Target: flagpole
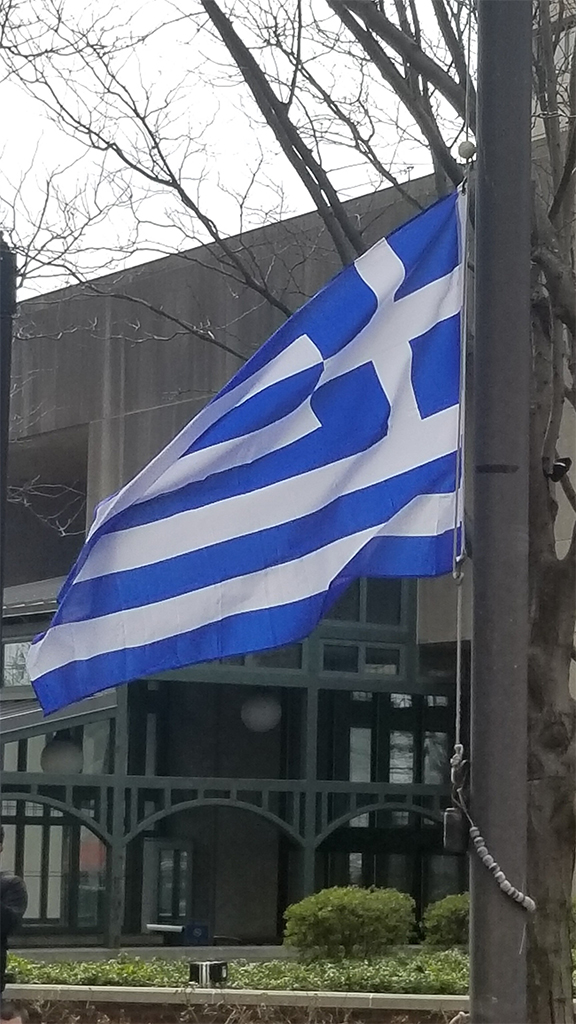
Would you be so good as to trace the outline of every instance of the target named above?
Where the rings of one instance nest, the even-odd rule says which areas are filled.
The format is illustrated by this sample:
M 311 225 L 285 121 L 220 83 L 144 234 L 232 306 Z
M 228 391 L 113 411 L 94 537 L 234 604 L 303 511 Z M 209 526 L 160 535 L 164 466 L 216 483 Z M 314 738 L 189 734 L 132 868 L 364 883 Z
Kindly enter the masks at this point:
M 16 302 L 16 262 L 15 255 L 5 243 L 0 232 L 0 597 L 1 603 L 0 626 L 0 682 L 3 676 L 4 664 L 3 629 L 5 550 L 7 483 L 7 466 L 9 431 L 9 413 L 12 337 L 12 325 Z
M 478 134 L 475 291 L 473 569 L 474 588 L 471 749 L 471 814 L 492 855 L 514 887 L 525 890 L 527 863 L 527 707 L 528 601 L 528 486 L 531 347 L 530 328 L 531 0 L 479 0 Z M 526 1020 L 526 910 L 505 895 L 475 852 L 471 852 L 471 1021 L 476 1024 L 525 1024 Z

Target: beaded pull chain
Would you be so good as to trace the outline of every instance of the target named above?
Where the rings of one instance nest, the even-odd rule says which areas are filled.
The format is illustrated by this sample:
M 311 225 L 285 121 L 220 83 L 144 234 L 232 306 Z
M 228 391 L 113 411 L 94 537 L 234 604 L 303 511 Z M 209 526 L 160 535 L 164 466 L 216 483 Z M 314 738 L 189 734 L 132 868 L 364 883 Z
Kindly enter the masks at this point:
M 536 903 L 532 898 L 516 888 L 509 882 L 499 865 L 488 851 L 485 840 L 471 818 L 467 809 L 463 793 L 466 774 L 467 762 L 463 759 L 463 744 L 455 744 L 454 754 L 450 761 L 454 803 L 462 811 L 469 823 L 469 834 L 477 854 L 486 868 L 493 874 L 494 878 L 502 892 L 520 905 L 530 914 L 536 911 Z

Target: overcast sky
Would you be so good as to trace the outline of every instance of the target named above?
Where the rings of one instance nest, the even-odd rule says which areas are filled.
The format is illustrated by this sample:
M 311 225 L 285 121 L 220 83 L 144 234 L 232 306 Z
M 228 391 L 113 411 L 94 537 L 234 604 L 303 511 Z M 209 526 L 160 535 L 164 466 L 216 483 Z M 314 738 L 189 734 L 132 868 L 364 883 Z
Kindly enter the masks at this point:
M 240 226 L 237 196 L 243 194 L 257 167 L 257 182 L 243 211 L 244 228 L 311 209 L 311 198 L 281 154 L 269 129 L 254 122 L 254 105 L 233 73 L 226 67 L 221 49 L 205 32 L 194 37 L 188 22 L 161 30 L 131 62 L 124 62 L 123 73 L 136 86 L 141 75 L 159 100 L 186 80 L 186 92 L 171 105 L 178 115 L 170 130 L 174 138 L 179 133 L 198 142 L 186 159 L 186 176 L 223 233 L 235 233 Z M 0 220 L 9 231 L 15 216 L 15 236 L 24 242 L 34 232 L 44 197 L 47 177 L 59 171 L 54 183 L 69 206 L 68 215 L 95 200 L 91 190 L 99 175 L 100 157 L 89 153 L 84 145 L 66 135 L 53 117 L 16 82 L 3 81 L 0 108 L 1 161 L 0 166 Z M 83 252 L 78 251 L 77 262 L 82 273 L 92 276 L 114 267 L 142 262 L 177 248 L 186 248 L 200 239 L 187 218 L 179 222 L 178 205 L 172 197 L 143 187 L 140 179 L 129 179 L 139 208 L 140 225 L 136 234 L 133 215 L 118 201 L 83 235 Z M 355 153 L 334 146 L 325 153 L 333 181 L 344 197 L 369 191 L 374 182 Z M 419 176 L 431 169 L 427 150 L 405 139 L 397 152 L 398 134 L 391 126 L 382 146 L 382 158 L 391 162 L 395 156 L 400 177 Z M 36 270 L 26 283 L 22 294 L 50 290 L 68 281 L 62 270 Z M 149 23 L 152 17 L 166 20 L 174 15 L 174 5 L 168 0 L 157 0 L 138 9 L 136 28 Z M 128 182 L 128 175 L 115 172 L 112 181 L 99 191 L 98 200 L 107 206 L 120 180 Z M 61 225 L 62 216 L 53 200 L 42 242 Z M 121 0 L 120 9 L 126 14 L 134 0 Z M 120 254 L 116 249 L 130 243 L 130 251 Z M 108 160 L 107 170 L 116 170 L 117 162 Z

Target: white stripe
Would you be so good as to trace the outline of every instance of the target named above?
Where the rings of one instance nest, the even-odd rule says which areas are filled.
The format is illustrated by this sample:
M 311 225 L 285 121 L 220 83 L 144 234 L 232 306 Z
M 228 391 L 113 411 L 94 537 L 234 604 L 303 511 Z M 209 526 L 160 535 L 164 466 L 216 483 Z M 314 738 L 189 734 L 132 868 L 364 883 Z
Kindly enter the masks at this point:
M 405 391 L 409 381 L 410 340 L 430 330 L 435 324 L 456 314 L 461 306 L 461 268 L 457 268 L 453 273 L 426 286 L 419 291 L 398 301 L 380 305 L 373 317 L 352 342 L 334 356 L 326 360 L 325 368 L 316 388 L 364 363 L 373 362 L 392 406 L 392 415 L 406 419 L 419 416 L 412 396 Z M 266 453 L 283 447 L 300 436 L 305 436 L 317 422 L 308 402 L 299 407 L 303 418 L 301 435 L 295 429 L 284 440 L 279 432 L 288 418 L 276 425 L 232 441 L 179 458 L 133 501 L 140 502 L 162 493 L 167 493 L 195 480 L 203 479 L 211 472 L 220 472 L 251 461 Z M 399 389 L 409 401 L 396 402 Z M 209 462 L 213 451 L 215 460 L 213 468 Z M 374 283 L 371 278 L 365 282 L 372 288 Z M 267 438 L 274 447 L 266 448 Z M 398 427 L 404 431 L 405 426 L 399 422 Z M 240 443 L 247 446 L 239 450 Z M 240 458 L 245 451 L 246 459 Z
M 210 475 L 247 464 L 265 455 L 279 450 L 311 433 L 321 425 L 308 400 L 286 416 L 260 429 L 231 440 L 219 443 L 180 458 L 166 471 L 158 481 L 147 490 L 139 501 L 146 501 L 160 494 L 168 493 L 177 489 L 185 484 L 204 479 Z
M 254 491 L 173 515 L 167 520 L 161 520 L 104 535 L 97 540 L 77 579 L 84 580 L 157 562 L 234 538 L 244 536 L 303 517 L 320 509 L 335 498 L 388 479 L 456 451 L 457 407 L 452 407 L 427 420 L 427 428 L 408 438 L 404 447 L 396 443 L 390 446 L 388 436 L 366 452 Z
M 106 520 L 141 499 L 167 469 L 215 422 L 226 412 L 268 387 L 294 374 L 322 363 L 323 359 L 319 350 L 307 335 L 302 335 L 260 370 L 228 392 L 216 398 L 207 406 L 131 481 L 119 492 L 100 504 L 88 535 L 92 536 Z
M 213 623 L 229 616 L 290 603 L 324 592 L 338 573 L 368 541 L 382 532 L 382 526 L 377 526 L 342 539 L 290 562 L 231 579 L 199 590 L 142 607 L 124 610 L 89 620 L 52 626 L 48 634 L 30 649 L 28 661 L 29 670 L 34 679 L 67 664 L 125 648 L 135 648 Z
M 355 260 L 355 267 L 364 281 L 372 290 L 376 294 L 379 304 L 383 304 L 391 300 L 400 285 L 404 281 L 406 269 L 400 258 L 391 247 L 387 239 L 383 238 L 361 256 Z
M 454 525 L 454 509 L 455 495 L 453 491 L 448 493 L 419 495 L 413 499 L 384 525 L 379 531 L 378 536 L 413 537 L 434 537 L 452 529 Z

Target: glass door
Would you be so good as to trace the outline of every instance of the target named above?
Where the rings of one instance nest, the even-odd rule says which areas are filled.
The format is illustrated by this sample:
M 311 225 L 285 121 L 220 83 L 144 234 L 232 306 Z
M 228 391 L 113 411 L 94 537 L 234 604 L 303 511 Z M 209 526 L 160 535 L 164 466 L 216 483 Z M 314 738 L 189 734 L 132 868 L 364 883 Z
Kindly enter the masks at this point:
M 165 839 L 146 839 L 144 846 L 144 884 L 143 901 L 144 923 L 173 924 L 184 924 L 191 919 L 192 903 L 192 849 L 190 844 L 182 841 Z

